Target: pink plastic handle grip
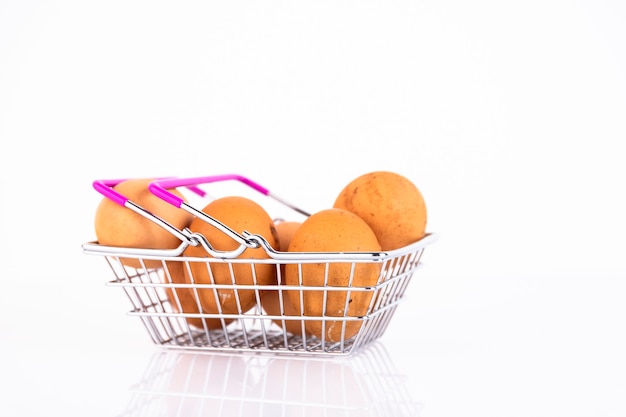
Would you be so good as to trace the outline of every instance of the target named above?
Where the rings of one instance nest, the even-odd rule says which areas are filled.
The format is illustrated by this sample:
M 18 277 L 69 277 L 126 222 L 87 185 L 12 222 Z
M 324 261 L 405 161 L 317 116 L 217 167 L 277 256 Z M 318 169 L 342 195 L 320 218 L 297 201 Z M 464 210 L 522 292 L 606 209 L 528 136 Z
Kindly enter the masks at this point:
M 269 195 L 269 190 L 257 183 L 239 174 L 224 174 L 222 175 L 208 176 L 189 178 L 177 178 L 157 180 L 150 183 L 148 187 L 151 192 L 165 201 L 179 208 L 184 202 L 184 200 L 166 190 L 182 186 L 194 186 L 201 184 L 223 181 L 230 180 L 237 180 L 254 189 L 264 195 Z
M 100 193 L 107 198 L 116 203 L 124 207 L 129 198 L 121 194 L 113 189 L 114 186 L 128 179 L 110 179 L 108 180 L 95 180 L 93 183 L 93 187 Z M 203 197 L 206 193 L 202 190 L 194 186 L 189 186 L 188 188 L 195 193 Z
M 118 179 L 114 180 L 97 180 L 93 182 L 93 186 L 96 190 L 107 198 L 120 205 L 124 206 L 128 198 L 117 192 L 111 188 L 116 185 L 125 180 L 126 179 Z

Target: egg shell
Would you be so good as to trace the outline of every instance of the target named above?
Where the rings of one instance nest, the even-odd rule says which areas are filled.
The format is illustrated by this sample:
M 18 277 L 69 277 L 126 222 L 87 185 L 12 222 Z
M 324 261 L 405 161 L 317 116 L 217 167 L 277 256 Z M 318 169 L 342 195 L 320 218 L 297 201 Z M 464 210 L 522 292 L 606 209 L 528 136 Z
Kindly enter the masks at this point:
M 261 296 L 261 303 L 264 310 L 267 315 L 278 316 L 282 316 L 282 319 L 274 319 L 273 322 L 280 328 L 289 333 L 298 335 L 307 334 L 306 330 L 302 325 L 301 313 L 299 309 L 296 309 L 288 296 L 287 291 L 281 291 L 277 288 L 276 290 L 265 290 Z M 281 300 L 282 302 L 282 311 L 281 308 Z
M 304 221 L 293 237 L 289 246 L 289 252 L 379 252 L 381 247 L 374 233 L 364 220 L 355 214 L 343 209 L 331 208 L 314 213 Z M 291 290 L 286 291 L 295 308 L 299 311 L 303 305 L 305 316 L 317 316 L 338 317 L 339 319 L 315 320 L 306 320 L 306 330 L 316 336 L 330 342 L 334 342 L 348 339 L 357 334 L 363 323 L 359 320 L 349 321 L 340 319 L 345 317 L 361 317 L 367 314 L 374 293 L 373 290 L 364 291 L 322 290 Z M 324 287 L 327 269 L 327 285 L 334 287 L 348 287 L 353 266 L 350 262 L 333 262 L 329 263 L 305 263 L 301 265 L 301 276 L 297 264 L 285 264 L 285 283 L 293 287 L 299 285 Z M 381 269 L 381 263 L 357 263 L 354 267 L 354 275 L 351 282 L 354 287 L 370 287 L 377 284 Z
M 376 235 L 383 251 L 398 249 L 421 239 L 425 234 L 427 219 L 427 208 L 422 194 L 415 184 L 406 177 L 398 173 L 386 171 L 374 171 L 362 175 L 349 182 L 341 191 L 336 198 L 333 207 L 340 208 L 353 212 L 363 219 L 372 229 Z
M 201 304 L 198 294 L 207 290 L 184 287 L 179 287 L 175 286 L 170 287 L 166 287 L 166 293 L 172 307 L 173 311 L 186 314 L 191 314 L 208 313 L 200 308 Z M 183 261 L 166 261 L 167 268 L 164 272 L 164 282 L 175 284 L 188 284 L 190 283 L 186 276 L 184 269 L 187 267 Z M 185 317 L 186 322 L 191 326 L 204 330 L 205 324 L 207 329 L 213 329 L 224 328 L 234 321 L 231 319 L 226 319 L 222 322 L 219 318 L 189 317 Z
M 245 231 L 263 236 L 272 247 L 278 247 L 278 239 L 274 223 L 268 213 L 257 203 L 245 197 L 235 196 L 227 196 L 212 201 L 203 208 L 203 212 L 240 234 Z M 189 260 L 189 267 L 183 270 L 186 282 L 199 284 L 252 285 L 267 285 L 276 284 L 277 279 L 276 265 L 269 263 L 214 262 L 210 263 Z M 242 314 L 254 307 L 257 302 L 258 292 L 253 289 L 223 288 L 216 288 L 197 289 L 202 307 L 206 313 Z M 191 231 L 202 234 L 215 250 L 230 251 L 237 249 L 240 245 L 228 235 L 200 218 L 196 216 L 189 227 Z M 248 248 L 236 259 L 265 259 L 270 258 L 264 248 Z M 194 257 L 207 258 L 212 256 L 201 246 L 188 246 L 182 254 L 186 257 Z
M 96 210 L 94 224 L 96 236 L 99 244 L 107 246 L 152 249 L 174 249 L 181 244 L 180 239 L 162 227 L 126 207 L 120 205 L 107 198 L 102 198 Z M 190 225 L 193 215 L 172 205 L 149 192 L 148 185 L 154 179 L 146 178 L 141 179 L 130 179 L 122 181 L 113 187 L 113 189 L 141 207 L 159 217 L 178 229 L 182 229 Z M 134 258 L 121 258 L 121 262 L 125 265 L 137 268 L 141 267 L 139 260 Z M 163 264 L 158 260 L 146 260 L 145 265 L 149 268 L 160 268 Z M 184 199 L 183 195 L 174 188 L 170 192 Z
M 277 286 L 276 290 L 266 290 L 261 292 L 261 303 L 266 314 L 274 316 L 283 316 L 285 319 L 272 320 L 283 330 L 293 334 L 302 334 L 303 330 L 300 310 L 297 310 L 293 305 L 286 292 L 280 290 Z M 277 221 L 275 225 L 279 241 L 279 250 L 283 252 L 287 251 L 293 236 L 302 223 L 295 221 Z M 284 279 L 285 264 L 280 264 L 281 278 L 281 283 Z

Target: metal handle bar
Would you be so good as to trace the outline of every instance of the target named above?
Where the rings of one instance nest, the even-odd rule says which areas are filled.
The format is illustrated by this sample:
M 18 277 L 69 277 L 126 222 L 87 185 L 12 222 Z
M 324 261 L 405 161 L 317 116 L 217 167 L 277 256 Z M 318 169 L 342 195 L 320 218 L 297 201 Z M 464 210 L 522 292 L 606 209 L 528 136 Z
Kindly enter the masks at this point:
M 237 180 L 266 196 L 270 197 L 284 205 L 305 216 L 310 216 L 310 213 L 307 212 L 279 197 L 266 188 L 246 177 L 238 174 L 221 174 L 223 175 L 206 176 L 190 178 L 180 178 L 160 179 L 152 182 L 148 187 L 152 193 L 173 205 L 180 208 L 185 203 L 182 199 L 166 190 L 166 188 L 174 188 L 184 186 L 191 187 L 195 187 L 199 184 L 217 182 L 231 180 Z
M 214 218 L 188 204 L 184 200 L 170 192 L 166 189 L 176 188 L 184 186 L 189 187 L 195 187 L 199 184 L 203 184 L 231 180 L 236 180 L 298 212 L 306 216 L 310 214 L 272 193 L 266 188 L 244 176 L 237 174 L 221 174 L 223 175 L 206 176 L 187 178 L 175 178 L 159 179 L 151 182 L 147 187 L 153 194 L 176 207 L 184 210 L 212 225 L 238 243 L 240 247 L 230 252 L 218 251 L 212 248 L 210 244 L 201 234 L 192 232 L 187 237 L 193 240 L 192 244 L 200 243 L 212 256 L 217 257 L 233 258 L 238 256 L 247 248 L 257 248 L 261 246 L 267 251 L 273 250 L 262 236 L 254 235 L 244 231 L 244 234 L 240 234 Z
M 127 178 L 122 179 L 117 179 L 95 180 L 92 184 L 94 188 L 105 197 L 119 205 L 127 208 L 162 227 L 170 232 L 186 243 L 191 243 L 189 237 L 181 231 L 156 215 L 150 212 L 117 191 L 112 188 L 122 182 L 127 180 Z M 195 186 L 187 186 L 189 190 L 202 197 L 206 195 L 204 191 Z
M 125 206 L 126 202 L 130 199 L 113 189 L 113 187 L 124 181 L 128 180 L 128 178 L 123 179 L 118 179 L 96 180 L 93 183 L 93 187 L 105 197 L 122 206 Z M 204 191 L 199 188 L 195 186 L 188 186 L 187 188 L 202 197 L 206 195 Z

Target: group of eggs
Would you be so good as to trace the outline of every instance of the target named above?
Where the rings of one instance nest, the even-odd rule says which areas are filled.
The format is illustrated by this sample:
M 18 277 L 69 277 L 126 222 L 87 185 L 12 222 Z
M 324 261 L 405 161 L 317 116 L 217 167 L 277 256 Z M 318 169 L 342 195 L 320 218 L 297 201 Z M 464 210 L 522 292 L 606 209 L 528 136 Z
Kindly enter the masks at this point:
M 362 322 L 357 320 L 345 321 L 342 317 L 359 317 L 365 315 L 373 295 L 371 291 L 302 291 L 295 289 L 299 286 L 320 286 L 347 287 L 352 274 L 351 285 L 370 287 L 378 284 L 381 263 L 309 263 L 285 262 L 278 265 L 270 262 L 201 262 L 196 260 L 212 256 L 201 245 L 189 245 L 184 250 L 179 261 L 167 260 L 165 269 L 166 279 L 175 284 L 209 284 L 277 286 L 277 290 L 261 290 L 223 287 L 216 289 L 168 286 L 168 296 L 176 311 L 194 314 L 219 314 L 221 318 L 186 317 L 191 326 L 212 329 L 221 328 L 235 320 L 228 315 L 240 314 L 254 308 L 259 300 L 267 315 L 282 317 L 274 321 L 288 332 L 303 335 L 313 335 L 331 342 L 350 338 L 358 332 Z M 248 232 L 262 237 L 279 252 L 378 252 L 398 249 L 421 239 L 426 233 L 427 213 L 424 199 L 419 189 L 405 176 L 389 171 L 374 171 L 362 175 L 349 182 L 336 197 L 333 206 L 310 215 L 303 222 L 274 220 L 262 206 L 249 198 L 235 195 L 218 198 L 209 202 L 201 211 L 238 233 Z M 95 229 L 99 245 L 133 248 L 158 249 L 176 248 L 182 242 L 175 235 L 140 215 L 104 197 L 96 210 Z M 180 230 L 186 228 L 204 236 L 214 250 L 234 251 L 240 244 L 222 231 L 203 220 L 162 200 L 149 191 L 148 185 L 153 179 L 128 179 L 114 186 L 115 190 Z M 270 256 L 263 247 L 245 249 L 238 259 L 266 259 Z M 141 266 L 137 259 L 126 258 L 121 261 L 131 267 L 163 268 L 162 261 L 145 261 Z M 311 317 L 326 316 L 324 320 L 301 320 L 302 314 Z M 171 192 L 184 199 L 180 192 L 173 188 Z M 278 292 L 278 286 L 285 284 L 287 289 Z

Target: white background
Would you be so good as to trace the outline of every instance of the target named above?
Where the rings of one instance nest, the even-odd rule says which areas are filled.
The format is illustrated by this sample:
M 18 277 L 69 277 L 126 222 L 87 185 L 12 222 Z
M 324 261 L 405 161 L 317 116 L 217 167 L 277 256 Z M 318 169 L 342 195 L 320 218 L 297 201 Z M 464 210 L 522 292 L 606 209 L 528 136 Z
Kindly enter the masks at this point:
M 428 229 L 441 237 L 424 255 L 424 268 L 417 274 L 387 333 L 380 341 L 422 416 L 622 416 L 626 414 L 626 268 L 624 264 L 626 196 L 623 142 L 626 137 L 626 5 L 619 1 L 372 1 L 105 1 L 0 1 L 0 394 L 0 415 L 121 416 L 156 350 L 139 322 L 124 314 L 130 307 L 116 290 L 105 286 L 109 272 L 104 260 L 82 254 L 81 244 L 94 239 L 93 214 L 101 196 L 90 186 L 93 179 L 156 176 L 193 176 L 235 172 L 244 174 L 311 212 L 330 206 L 342 186 L 357 175 L 374 170 L 392 170 L 407 176 L 423 191 L 429 210 Z

